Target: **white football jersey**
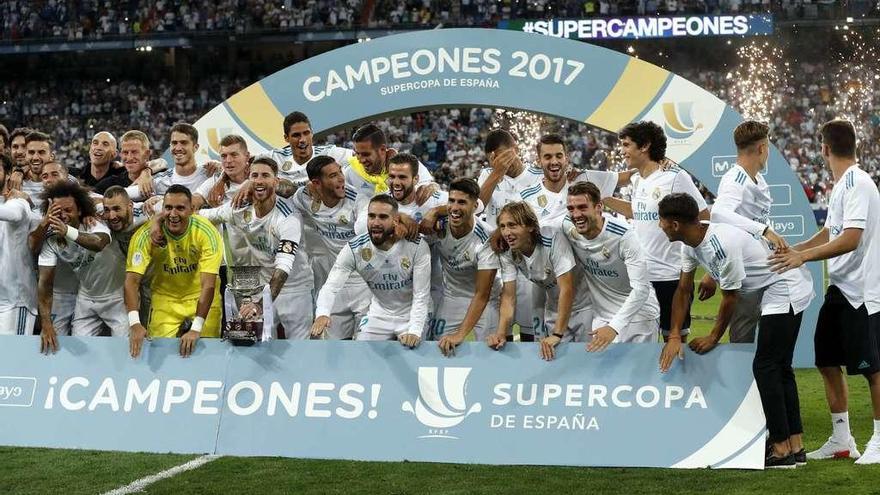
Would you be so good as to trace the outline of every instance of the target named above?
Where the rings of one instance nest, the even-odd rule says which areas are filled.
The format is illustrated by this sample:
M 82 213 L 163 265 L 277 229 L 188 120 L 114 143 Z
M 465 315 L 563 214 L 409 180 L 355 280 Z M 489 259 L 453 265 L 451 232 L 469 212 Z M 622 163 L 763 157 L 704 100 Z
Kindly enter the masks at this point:
M 0 194 L 0 271 L 6 279 L 0 286 L 0 311 L 7 311 L 17 307 L 26 307 L 33 313 L 37 310 L 36 299 L 36 277 L 34 265 L 27 241 L 31 228 L 30 205 L 25 199 L 14 199 L 7 201 Z
M 316 240 L 307 239 L 307 249 L 310 256 L 314 257 L 329 256 L 335 258 L 343 247 L 356 235 L 355 223 L 358 222 L 358 233 L 366 232 L 366 220 L 363 213 L 368 203 L 370 196 L 359 196 L 356 190 L 346 184 L 345 189 L 345 197 L 332 207 L 328 207 L 321 201 L 313 199 L 306 188 L 299 188 L 291 199 L 292 204 L 300 213 L 304 223 L 310 227 L 317 236 Z
M 563 230 L 571 245 L 572 251 L 582 267 L 593 304 L 594 316 L 609 322 L 610 326 L 620 332 L 631 323 L 656 319 L 660 316 L 659 305 L 653 288 L 648 277 L 646 260 L 636 235 L 627 222 L 605 215 L 603 228 L 595 238 L 589 239 L 579 233 L 568 216 L 563 222 Z
M 329 316 L 337 293 L 343 288 L 350 274 L 357 273 L 363 277 L 372 294 L 368 316 L 400 324 L 406 329 L 403 333 L 421 336 L 426 325 L 430 304 L 430 277 L 431 267 L 430 254 L 427 243 L 421 238 L 415 241 L 399 240 L 386 252 L 375 247 L 367 234 L 361 234 L 352 240 L 340 251 L 326 282 L 321 289 L 316 302 L 316 316 Z
M 659 201 L 667 195 L 678 192 L 688 194 L 696 200 L 700 211 L 707 208 L 706 202 L 696 187 L 690 175 L 675 165 L 665 170 L 658 169 L 647 177 L 642 177 L 637 173 L 632 176 L 633 191 L 631 203 L 634 228 L 641 244 L 648 263 L 649 277 L 650 281 L 660 281 L 679 280 L 679 261 L 681 246 L 680 242 L 671 243 L 660 228 L 658 208 Z
M 559 291 L 557 277 L 574 270 L 574 297 L 572 312 L 590 308 L 591 302 L 582 271 L 576 268 L 576 262 L 570 246 L 561 229 L 542 225 L 539 241 L 530 257 L 510 250 L 500 254 L 502 283 L 517 281 L 517 272 L 538 286 L 533 290 L 545 290 L 545 308 L 552 313 L 558 312 Z
M 711 209 L 711 221 L 717 223 L 724 223 L 736 226 L 756 236 L 762 236 L 764 231 L 769 224 L 769 219 L 772 202 L 769 186 L 761 174 L 757 174 L 757 178 L 753 180 L 742 166 L 738 164 L 725 173 L 720 182 L 716 199 Z
M 417 222 L 421 222 L 425 213 L 426 213 L 434 207 L 446 205 L 448 204 L 448 192 L 437 190 L 422 205 L 418 205 L 416 201 L 406 204 L 398 203 L 398 209 L 399 213 L 404 214 L 412 218 Z
M 203 182 L 193 191 L 191 191 L 193 195 L 198 194 L 207 200 L 213 187 L 220 181 L 221 174 L 216 174 Z M 226 186 L 223 202 L 231 201 L 237 193 L 241 187 L 241 184 L 230 181 Z
M 44 203 L 42 196 L 44 189 L 42 182 L 39 180 L 35 181 L 25 180 L 22 181 L 22 192 L 26 193 L 30 197 L 34 212 L 35 211 L 42 211 L 42 207 Z
M 225 239 L 232 259 L 231 266 L 261 266 L 261 282 L 268 285 L 275 269 L 281 270 L 288 274 L 284 287 L 312 287 L 313 277 L 307 254 L 301 250 L 302 230 L 302 220 L 299 212 L 283 198 L 276 198 L 275 207 L 263 217 L 258 217 L 253 204 L 234 210 L 229 202 L 217 208 L 199 210 L 199 214 L 216 224 L 225 226 Z
M 706 268 L 717 282 L 722 290 L 745 290 L 750 291 L 766 287 L 761 306 L 763 315 L 788 313 L 790 307 L 797 313 L 803 311 L 809 304 L 814 294 L 812 287 L 812 279 L 806 267 L 788 271 L 791 276 L 783 277 L 771 271 L 769 264 L 770 249 L 767 243 L 732 225 L 710 223 L 703 240 L 695 249 L 682 243 L 681 254 L 681 272 L 690 272 L 696 270 L 698 264 Z
M 497 216 L 503 206 L 512 202 L 523 201 L 520 192 L 542 182 L 543 176 L 543 171 L 539 168 L 527 165 L 519 176 L 513 178 L 506 175 L 499 182 L 492 194 L 491 199 L 487 205 L 485 205 L 486 219 L 487 224 L 494 229 L 497 225 Z M 492 168 L 483 168 L 480 173 L 478 180 L 478 184 L 482 187 L 487 180 L 492 171 Z
M 197 190 L 199 186 L 210 178 L 204 167 L 197 166 L 195 172 L 187 176 L 179 175 L 176 168 L 164 171 L 152 177 L 153 185 L 154 195 L 163 196 L 172 185 L 183 185 L 193 193 Z M 134 201 L 141 201 L 147 199 L 143 197 L 137 185 L 132 185 L 125 188 L 130 198 Z
M 557 194 L 546 187 L 542 180 L 531 187 L 520 191 L 521 199 L 531 206 L 541 223 L 552 223 L 561 221 L 567 215 L 567 200 L 568 188 L 571 184 L 583 181 L 591 182 L 599 188 L 602 198 L 613 196 L 618 180 L 618 174 L 614 172 L 587 170 L 578 175 L 574 182 L 567 182 Z
M 478 270 L 501 270 L 500 261 L 488 242 L 492 231 L 485 222 L 475 218 L 475 223 L 472 231 L 457 240 L 452 234 L 448 222 L 443 222 L 443 229 L 440 233 L 431 235 L 426 238 L 438 255 L 445 282 L 442 289 L 444 298 L 473 298 L 476 291 L 476 276 Z M 500 290 L 500 283 L 497 278 L 492 291 L 493 295 L 497 295 Z
M 100 298 L 120 295 L 123 291 L 125 276 L 125 258 L 115 246 L 109 244 L 101 251 L 95 252 L 56 235 L 52 235 L 44 243 L 38 261 L 39 267 L 57 267 L 60 261 L 68 264 L 79 283 L 79 293 L 92 298 Z M 102 223 L 98 222 L 95 226 L 90 228 L 82 225 L 79 230 L 86 233 L 94 234 L 103 233 L 110 237 L 110 230 Z M 56 269 L 55 279 L 59 281 L 59 274 Z
M 278 164 L 278 178 L 286 179 L 298 185 L 302 185 L 308 182 L 308 177 L 306 167 L 307 163 L 298 164 L 293 155 L 290 145 L 280 148 L 272 149 L 269 156 Z M 328 145 L 312 146 L 312 157 L 319 156 L 330 156 L 343 168 L 347 167 L 348 161 L 354 154 L 353 150 L 329 144 Z
M 833 241 L 842 234 L 845 229 L 854 228 L 863 230 L 857 249 L 828 260 L 829 283 L 838 287 L 853 307 L 857 308 L 864 303 L 870 315 L 880 311 L 880 244 L 880 193 L 869 175 L 856 164 L 850 167 L 832 190 L 825 227 L 829 229 L 829 240 Z

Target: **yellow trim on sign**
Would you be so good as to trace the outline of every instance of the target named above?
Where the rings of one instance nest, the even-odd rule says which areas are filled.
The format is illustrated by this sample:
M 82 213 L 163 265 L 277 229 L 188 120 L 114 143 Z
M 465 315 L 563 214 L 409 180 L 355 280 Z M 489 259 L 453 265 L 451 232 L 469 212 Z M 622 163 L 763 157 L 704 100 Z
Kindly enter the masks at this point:
M 283 116 L 271 101 L 259 81 L 232 96 L 227 101 L 228 106 L 238 120 L 249 129 L 252 134 L 267 143 L 275 147 L 281 147 L 286 144 L 283 138 Z
M 645 111 L 647 106 L 654 100 L 662 88 L 670 73 L 666 70 L 635 58 L 631 58 L 617 82 L 597 109 L 586 119 L 586 123 L 601 128 L 615 132 L 635 119 Z

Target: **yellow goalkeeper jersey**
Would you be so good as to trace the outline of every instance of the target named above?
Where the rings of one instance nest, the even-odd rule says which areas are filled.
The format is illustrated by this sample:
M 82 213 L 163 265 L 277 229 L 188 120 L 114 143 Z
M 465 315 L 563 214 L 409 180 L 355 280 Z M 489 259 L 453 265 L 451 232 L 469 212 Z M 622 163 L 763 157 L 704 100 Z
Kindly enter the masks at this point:
M 161 248 L 153 246 L 150 239 L 150 223 L 141 226 L 132 237 L 127 258 L 127 271 L 143 275 L 149 266 L 153 265 L 151 287 L 153 294 L 180 299 L 198 298 L 200 293 L 200 273 L 218 274 L 224 250 L 221 236 L 211 222 L 198 215 L 191 215 L 186 231 L 178 236 L 174 236 L 163 226 L 167 242 L 166 246 Z

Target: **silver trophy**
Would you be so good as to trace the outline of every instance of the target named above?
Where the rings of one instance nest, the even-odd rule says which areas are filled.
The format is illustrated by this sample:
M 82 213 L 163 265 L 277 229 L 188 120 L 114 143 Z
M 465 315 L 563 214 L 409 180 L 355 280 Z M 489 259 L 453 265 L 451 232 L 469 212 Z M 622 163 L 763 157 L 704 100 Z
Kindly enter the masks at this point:
M 258 315 L 241 317 L 239 308 L 260 299 L 260 294 L 264 292 L 265 285 L 260 282 L 260 266 L 234 266 L 229 268 L 231 273 L 230 282 L 227 286 L 225 303 L 226 319 L 221 335 L 223 340 L 228 340 L 235 345 L 250 345 L 263 340 L 264 318 L 265 313 Z

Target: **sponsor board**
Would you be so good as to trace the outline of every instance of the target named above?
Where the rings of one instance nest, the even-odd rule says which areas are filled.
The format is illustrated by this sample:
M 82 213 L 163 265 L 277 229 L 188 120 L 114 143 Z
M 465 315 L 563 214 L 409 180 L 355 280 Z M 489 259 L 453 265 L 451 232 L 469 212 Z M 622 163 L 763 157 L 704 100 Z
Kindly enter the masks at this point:
M 476 342 L 462 345 L 455 358 L 444 358 L 432 342 L 411 351 L 394 342 L 352 342 L 268 341 L 252 347 L 234 347 L 215 339 L 201 339 L 192 357 L 179 358 L 176 338 L 149 342 L 140 360 L 131 360 L 126 339 L 61 337 L 61 351 L 51 357 L 38 354 L 39 337 L 2 337 L 0 372 L 15 376 L 0 379 L 0 392 L 27 384 L 30 398 L 18 407 L 0 408 L 0 421 L 20 427 L 0 429 L 0 444 L 5 445 L 238 455 L 397 461 L 407 460 L 496 464 L 763 468 L 764 419 L 751 371 L 753 346 L 725 345 L 702 357 L 690 352 L 665 375 L 657 371 L 659 344 L 618 344 L 601 354 L 587 354 L 581 345 L 560 345 L 557 360 L 546 362 L 539 357 L 538 344 L 510 344 L 497 353 Z M 643 448 L 628 447 L 646 438 L 653 440 Z

